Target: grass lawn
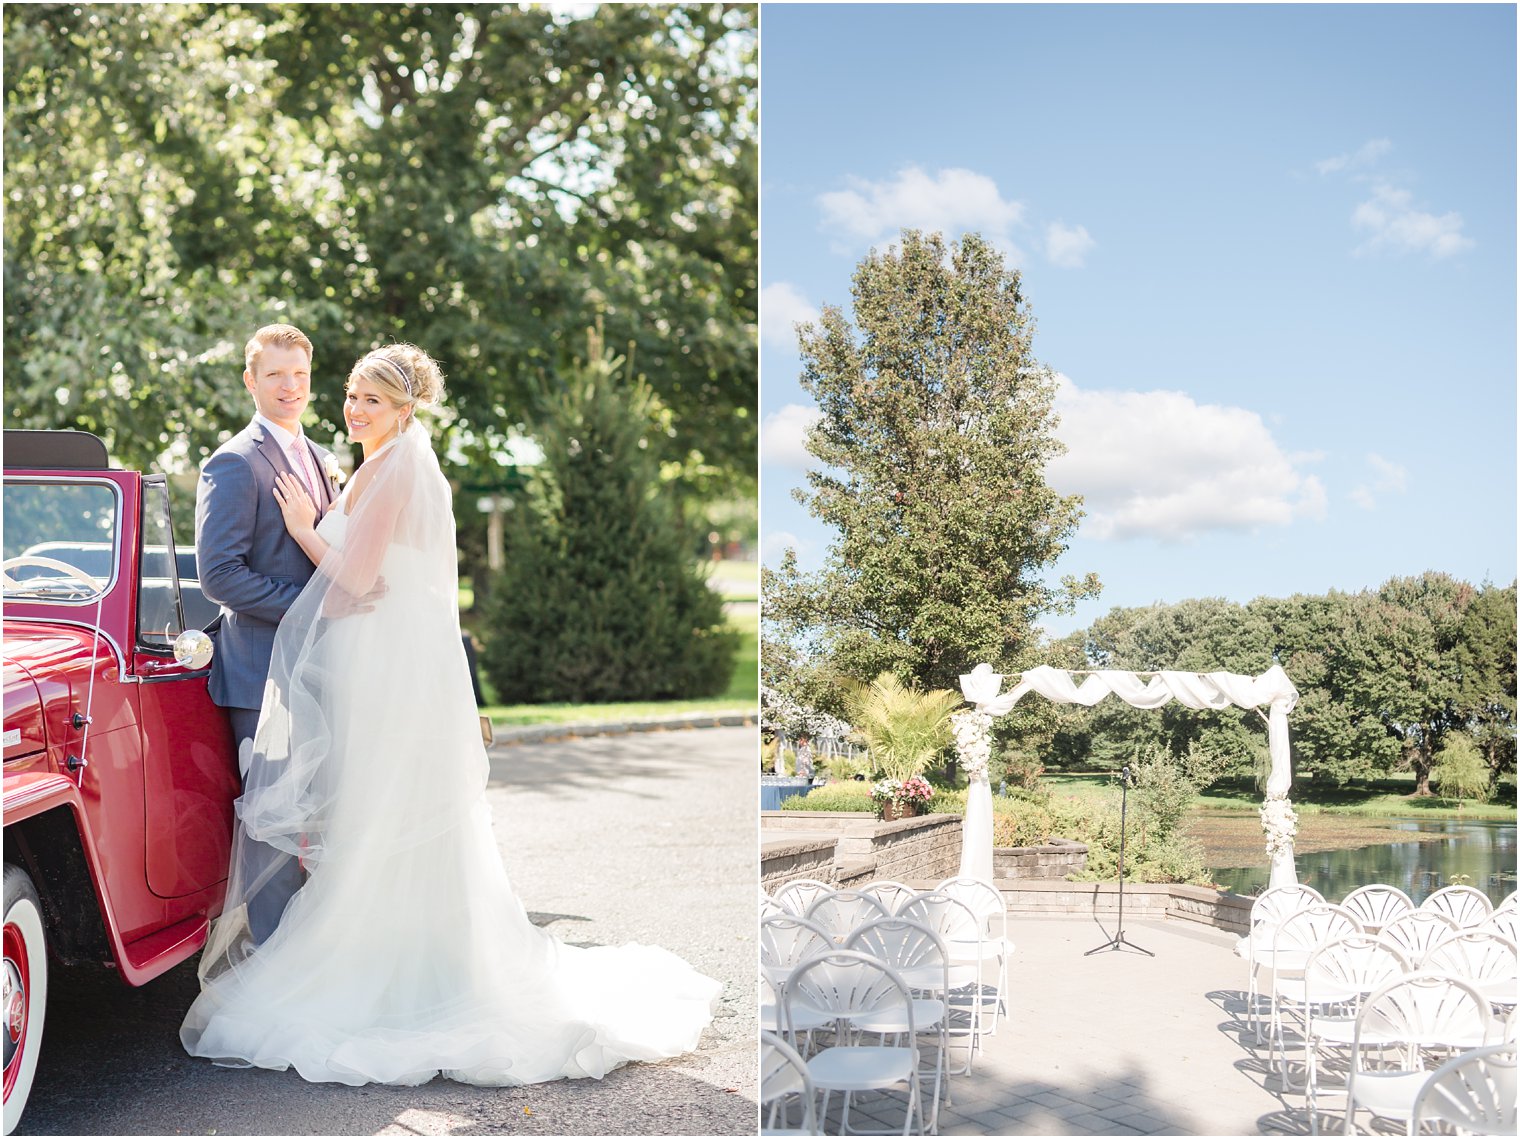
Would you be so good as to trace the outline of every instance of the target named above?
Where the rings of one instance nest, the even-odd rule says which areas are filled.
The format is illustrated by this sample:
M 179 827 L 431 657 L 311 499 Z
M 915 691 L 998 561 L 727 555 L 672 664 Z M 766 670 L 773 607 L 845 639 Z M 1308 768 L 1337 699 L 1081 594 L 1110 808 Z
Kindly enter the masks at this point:
M 751 561 L 722 560 L 711 563 L 712 569 L 708 580 L 710 585 L 721 593 L 726 601 L 757 601 L 759 592 L 759 563 Z
M 729 616 L 728 625 L 741 633 L 740 642 L 735 655 L 735 665 L 727 690 L 721 695 L 704 699 L 596 704 L 489 705 L 480 711 L 501 727 L 652 718 L 690 713 L 758 712 L 758 616 L 754 612 Z M 488 700 L 494 695 L 482 677 Z

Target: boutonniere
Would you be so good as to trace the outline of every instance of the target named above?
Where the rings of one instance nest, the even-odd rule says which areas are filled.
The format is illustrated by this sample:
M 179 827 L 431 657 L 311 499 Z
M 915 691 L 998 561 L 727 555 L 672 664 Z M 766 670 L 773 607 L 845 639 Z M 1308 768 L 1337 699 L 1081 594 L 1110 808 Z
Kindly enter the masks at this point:
M 323 464 L 325 475 L 335 488 L 341 486 L 346 477 L 337 459 L 333 454 L 329 453 L 323 456 Z

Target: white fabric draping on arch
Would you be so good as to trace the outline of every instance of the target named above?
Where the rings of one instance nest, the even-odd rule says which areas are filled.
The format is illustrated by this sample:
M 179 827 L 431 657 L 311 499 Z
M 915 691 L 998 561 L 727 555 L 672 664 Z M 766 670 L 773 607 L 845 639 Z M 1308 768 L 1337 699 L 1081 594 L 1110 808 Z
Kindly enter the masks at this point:
M 1091 706 L 1112 693 L 1137 708 L 1156 709 L 1173 700 L 1194 709 L 1255 708 L 1268 705 L 1268 737 L 1271 768 L 1266 790 L 1268 798 L 1285 797 L 1292 783 L 1287 716 L 1297 702 L 1298 692 L 1281 667 L 1276 665 L 1255 677 L 1223 672 L 1199 673 L 1168 671 L 1139 674 L 1118 669 L 1076 673 L 1041 665 L 1026 671 L 1010 691 L 999 694 L 1004 678 L 984 662 L 959 678 L 965 700 L 994 717 L 1007 714 L 1026 693 L 1036 692 L 1053 701 Z M 971 777 L 968 793 L 960 874 L 992 880 L 992 805 L 990 785 L 986 774 Z M 1271 887 L 1297 882 L 1291 846 L 1272 857 Z

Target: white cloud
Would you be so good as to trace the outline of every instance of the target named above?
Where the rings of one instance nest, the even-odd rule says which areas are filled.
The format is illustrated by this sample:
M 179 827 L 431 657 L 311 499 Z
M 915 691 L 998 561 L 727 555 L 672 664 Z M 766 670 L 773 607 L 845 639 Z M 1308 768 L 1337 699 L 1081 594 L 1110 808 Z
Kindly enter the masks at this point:
M 1084 226 L 1068 227 L 1056 221 L 1046 227 L 1046 256 L 1055 265 L 1065 268 L 1083 268 L 1086 255 L 1096 244 Z
M 994 179 L 964 168 L 943 169 L 932 175 L 917 166 L 909 166 L 890 179 L 877 182 L 851 177 L 851 189 L 824 193 L 818 198 L 826 227 L 872 243 L 895 237 L 902 228 L 944 232 L 952 236 L 975 230 L 994 240 L 1006 240 L 1024 218 L 1025 204 L 1003 198 Z
M 1389 493 L 1403 493 L 1407 484 L 1407 472 L 1405 468 L 1375 453 L 1369 453 L 1366 458 L 1368 466 L 1372 468 L 1374 478 L 1358 485 L 1348 495 L 1356 505 L 1368 510 L 1375 509 L 1378 495 Z
M 1473 247 L 1475 243 L 1462 233 L 1463 221 L 1460 213 L 1451 212 L 1438 216 L 1414 208 L 1411 193 L 1382 181 L 1374 187 L 1373 196 L 1356 207 L 1352 215 L 1353 228 L 1369 233 L 1367 241 L 1355 251 L 1359 254 L 1388 248 L 1396 253 L 1425 252 L 1436 258 L 1447 257 Z
M 761 541 L 761 559 L 763 563 L 774 568 L 779 565 L 786 550 L 790 548 L 795 551 L 800 563 L 806 560 L 814 551 L 814 543 L 785 530 L 766 531 Z
M 816 408 L 797 404 L 788 404 L 762 421 L 760 447 L 762 466 L 768 469 L 773 466 L 802 469 L 815 465 L 816 461 L 806 449 L 805 442 L 807 431 L 821 416 Z
M 1062 418 L 1057 433 L 1069 451 L 1049 465 L 1051 484 L 1062 492 L 1083 494 L 1087 513 L 1081 532 L 1095 539 L 1155 538 L 1166 541 L 1186 540 L 1211 531 L 1249 531 L 1264 526 L 1286 526 L 1298 518 L 1321 519 L 1326 513 L 1326 493 L 1318 478 L 1301 470 L 1314 456 L 1285 454 L 1258 413 L 1243 408 L 1197 403 L 1184 392 L 1082 391 L 1063 376 L 1054 405 Z
M 776 347 L 795 350 L 797 346 L 795 324 L 816 321 L 820 315 L 818 309 L 812 305 L 797 287 L 788 282 L 777 282 L 763 287 L 760 297 L 760 330 L 762 339 Z
M 1360 170 L 1374 165 L 1381 157 L 1392 149 L 1392 143 L 1387 139 L 1373 139 L 1364 144 L 1355 151 L 1343 154 L 1317 162 L 1314 167 L 1322 175 L 1348 170 Z

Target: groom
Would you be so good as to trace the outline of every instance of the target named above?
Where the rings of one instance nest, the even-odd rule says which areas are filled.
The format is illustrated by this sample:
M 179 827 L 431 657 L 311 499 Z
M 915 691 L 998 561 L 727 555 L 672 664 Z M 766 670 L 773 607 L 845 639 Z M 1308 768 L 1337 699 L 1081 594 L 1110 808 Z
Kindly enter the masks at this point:
M 241 776 L 246 778 L 277 626 L 315 570 L 313 564 L 288 532 L 273 493 L 276 475 L 291 473 L 306 487 L 321 514 L 335 498 L 336 461 L 328 451 L 305 438 L 300 422 L 310 398 L 312 344 L 305 334 L 288 324 L 259 327 L 245 347 L 244 385 L 253 397 L 256 413 L 248 426 L 221 446 L 205 463 L 198 482 L 195 525 L 200 584 L 206 596 L 220 605 L 222 617 L 208 686 L 213 702 L 227 708 L 238 749 Z M 274 930 L 289 899 L 301 885 L 301 872 L 295 859 L 281 859 L 263 847 L 255 847 L 255 865 L 244 868 L 252 876 L 278 862 L 281 868 L 250 900 L 248 918 L 253 941 L 260 943 Z

